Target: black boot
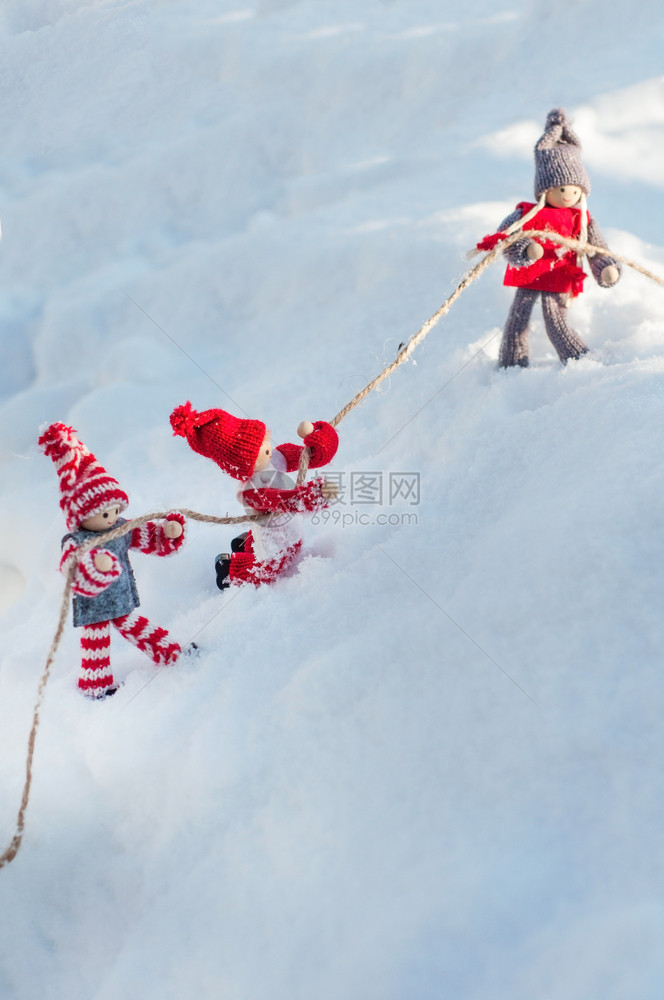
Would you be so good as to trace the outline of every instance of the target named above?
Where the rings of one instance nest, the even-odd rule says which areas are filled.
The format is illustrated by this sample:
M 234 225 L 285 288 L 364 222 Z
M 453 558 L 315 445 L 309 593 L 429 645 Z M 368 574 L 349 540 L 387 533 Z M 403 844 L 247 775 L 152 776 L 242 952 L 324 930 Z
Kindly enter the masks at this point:
M 89 693 L 85 695 L 88 698 L 95 700 L 104 700 L 105 698 L 112 697 L 119 689 L 123 684 L 123 682 L 114 685 L 103 691 L 95 693 Z
M 220 553 L 215 559 L 216 581 L 218 589 L 223 590 L 230 588 L 230 580 L 228 579 L 230 570 L 230 564 L 231 558 L 230 553 Z
M 234 538 L 231 542 L 231 549 L 233 553 L 244 552 L 245 542 L 248 536 L 248 531 Z

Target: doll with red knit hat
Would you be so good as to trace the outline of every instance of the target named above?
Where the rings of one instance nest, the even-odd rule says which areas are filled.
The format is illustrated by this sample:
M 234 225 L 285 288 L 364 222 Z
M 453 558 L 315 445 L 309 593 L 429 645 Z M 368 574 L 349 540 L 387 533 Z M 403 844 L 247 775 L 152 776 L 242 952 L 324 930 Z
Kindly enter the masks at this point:
M 517 289 L 503 333 L 499 358 L 499 367 L 522 366 L 529 365 L 528 327 L 535 302 L 540 296 L 546 332 L 562 363 L 578 358 L 588 351 L 586 344 L 567 322 L 568 301 L 581 293 L 586 275 L 582 267 L 583 256 L 553 241 L 528 238 L 528 230 L 546 230 L 602 248 L 608 248 L 594 220 L 587 211 L 590 182 L 581 158 L 581 143 L 571 127 L 563 108 L 555 108 L 548 114 L 544 132 L 535 146 L 535 203 L 521 202 L 501 224 L 498 232 L 477 243 L 477 250 L 491 250 L 501 238 L 521 230 L 524 236 L 509 246 L 504 252 L 508 265 L 504 280 L 505 285 Z M 607 253 L 588 257 L 591 274 L 601 288 L 612 287 L 620 278 L 621 264 Z
M 299 485 L 286 474 L 297 471 L 304 446 L 310 450 L 310 468 L 319 468 L 332 460 L 338 448 L 338 436 L 333 427 L 324 421 L 301 423 L 297 429 L 304 445 L 283 444 L 273 449 L 266 424 L 258 420 L 238 418 L 219 408 L 197 413 L 188 402 L 172 411 L 170 421 L 175 435 L 184 437 L 194 451 L 214 461 L 220 469 L 242 484 L 238 496 L 248 512 L 265 515 L 249 531 L 232 540 L 230 553 L 221 553 L 215 560 L 217 585 L 222 591 L 232 584 L 252 583 L 256 586 L 274 581 L 296 558 L 302 546 L 299 515 L 324 508 L 337 492 L 335 484 L 316 479 Z
M 129 503 L 127 494 L 78 438 L 76 430 L 59 422 L 49 425 L 37 442 L 56 465 L 61 493 L 60 506 L 64 513 L 69 532 L 62 540 L 61 570 L 67 573 L 79 546 L 99 536 L 99 544 L 88 549 L 78 560 L 72 580 L 73 602 L 73 624 L 81 629 L 81 647 L 82 659 L 77 688 L 86 696 L 99 699 L 114 694 L 118 686 L 114 681 L 110 658 L 111 624 L 127 639 L 150 657 L 156 665 L 167 665 L 176 661 L 182 652 L 180 645 L 172 639 L 166 629 L 154 625 L 144 616 L 137 613 L 140 601 L 128 554 L 132 547 L 148 554 L 167 556 L 178 550 L 184 541 L 185 518 L 179 513 L 169 514 L 163 524 L 150 522 L 108 542 L 102 534 L 127 522 L 119 516 Z

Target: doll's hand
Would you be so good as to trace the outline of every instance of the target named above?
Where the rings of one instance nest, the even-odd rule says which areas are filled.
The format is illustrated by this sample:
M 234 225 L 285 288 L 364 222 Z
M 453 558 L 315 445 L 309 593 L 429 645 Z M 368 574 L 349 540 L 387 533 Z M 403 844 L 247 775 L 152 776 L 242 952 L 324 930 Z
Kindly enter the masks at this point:
M 330 481 L 323 480 L 321 483 L 321 493 L 325 500 L 331 500 L 337 497 L 339 490 L 337 483 Z
M 113 568 L 114 560 L 107 552 L 101 551 L 94 554 L 93 560 L 95 567 L 100 573 L 107 573 Z
M 335 455 L 338 445 L 338 435 L 333 426 L 325 421 L 317 421 L 313 423 L 309 421 L 302 421 L 296 430 L 303 439 L 305 447 L 310 450 L 310 468 L 319 468 L 329 463 Z M 292 471 L 296 468 L 302 453 L 302 446 L 290 445 L 283 445 L 278 448 L 287 459 L 288 471 Z
M 620 273 L 618 269 L 615 265 L 611 264 L 603 268 L 601 272 L 601 284 L 605 286 L 610 286 L 616 283 L 620 277 Z
M 541 259 L 544 253 L 543 247 L 538 243 L 534 241 L 530 241 L 526 250 L 527 257 L 533 262 Z
M 182 535 L 183 531 L 182 525 L 176 520 L 169 519 L 165 521 L 163 528 L 165 536 L 171 540 L 179 538 Z

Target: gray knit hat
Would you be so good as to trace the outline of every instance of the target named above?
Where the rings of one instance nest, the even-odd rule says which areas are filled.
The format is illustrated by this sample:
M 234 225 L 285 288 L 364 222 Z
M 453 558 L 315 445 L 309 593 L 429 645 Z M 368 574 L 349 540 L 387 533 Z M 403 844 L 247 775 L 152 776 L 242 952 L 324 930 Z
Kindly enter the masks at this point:
M 535 196 L 538 200 L 543 192 L 551 188 L 566 185 L 574 185 L 580 187 L 587 196 L 590 192 L 590 182 L 581 159 L 581 145 L 579 139 L 571 128 L 564 109 L 556 108 L 548 113 L 544 132 L 535 147 Z

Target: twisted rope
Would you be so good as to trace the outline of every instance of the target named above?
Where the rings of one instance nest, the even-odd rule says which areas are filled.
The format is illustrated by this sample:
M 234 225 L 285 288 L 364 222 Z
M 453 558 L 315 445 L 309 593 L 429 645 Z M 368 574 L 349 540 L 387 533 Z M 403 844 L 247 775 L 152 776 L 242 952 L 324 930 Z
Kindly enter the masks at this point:
M 152 520 L 164 518 L 174 510 L 140 516 L 83 544 L 77 551 L 68 568 L 58 624 L 40 681 L 28 744 L 25 781 L 14 835 L 9 845 L 0 857 L 0 869 L 9 863 L 16 857 L 22 841 L 32 779 L 32 767 L 41 706 L 52 666 L 61 639 L 68 610 L 73 578 L 78 559 L 92 547 L 119 537 Z M 409 358 L 417 347 L 463 293 L 512 243 L 524 238 L 524 231 L 518 230 L 501 241 L 478 262 L 461 280 L 451 294 L 399 351 L 393 362 L 386 367 L 346 404 L 329 423 L 335 427 L 381 383 Z M 610 256 L 664 287 L 664 279 L 627 258 L 608 249 L 546 231 L 528 229 L 527 236 L 531 238 L 537 237 L 558 243 L 580 254 Z M 186 518 L 206 523 L 221 524 L 236 524 L 251 521 L 265 521 L 265 516 L 260 514 L 222 518 L 185 509 L 178 509 Z M 297 480 L 298 486 L 304 481 L 309 466 L 310 450 L 304 446 L 301 455 Z
M 37 731 L 39 726 L 41 706 L 53 663 L 63 632 L 69 605 L 69 597 L 76 564 L 73 560 L 67 572 L 61 610 L 57 627 L 40 681 L 36 701 L 33 712 L 33 718 L 28 743 L 28 749 L 26 761 L 26 773 L 22 795 L 17 817 L 14 836 L 6 849 L 0 857 L 0 869 L 14 860 L 22 843 L 25 821 L 25 815 L 29 800 L 32 780 L 32 768 Z

